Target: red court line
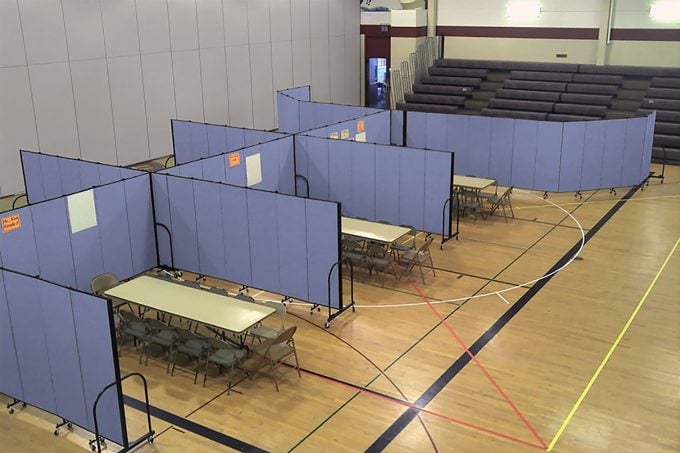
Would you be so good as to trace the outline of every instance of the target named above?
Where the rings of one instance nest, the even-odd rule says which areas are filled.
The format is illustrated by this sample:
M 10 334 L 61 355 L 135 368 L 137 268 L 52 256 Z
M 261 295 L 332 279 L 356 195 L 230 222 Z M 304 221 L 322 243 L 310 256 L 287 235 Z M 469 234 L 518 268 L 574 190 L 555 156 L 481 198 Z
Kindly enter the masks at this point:
M 427 304 L 429 308 L 433 311 L 440 321 L 446 328 L 470 357 L 500 394 L 506 401 L 528 429 L 530 430 L 532 434 L 540 443 L 543 449 L 547 449 L 547 444 L 546 444 L 508 396 L 491 376 L 486 369 L 477 358 L 469 349 L 448 323 L 431 303 L 425 295 L 410 277 L 407 278 L 410 284 Z
M 534 444 L 512 436 L 505 434 L 471 423 L 467 422 L 419 407 L 405 401 L 394 398 L 390 398 L 357 386 L 351 385 L 314 373 L 308 372 L 304 370 L 299 370 L 303 373 L 334 384 L 386 401 L 423 413 L 442 419 L 449 422 L 470 428 L 501 438 L 531 447 L 544 450 L 544 446 Z

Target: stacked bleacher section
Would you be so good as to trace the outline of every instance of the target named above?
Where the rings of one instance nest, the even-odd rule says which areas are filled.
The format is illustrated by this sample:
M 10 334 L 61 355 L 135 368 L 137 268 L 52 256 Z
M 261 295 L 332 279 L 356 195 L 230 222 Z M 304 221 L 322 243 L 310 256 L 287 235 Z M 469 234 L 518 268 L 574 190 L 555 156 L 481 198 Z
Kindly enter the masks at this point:
M 604 66 L 578 64 L 447 59 L 438 59 L 421 80 L 413 85 L 413 92 L 405 95 L 405 102 L 396 104 L 399 110 L 477 115 L 562 122 L 628 118 L 647 115 L 656 109 L 657 115 L 653 146 L 653 158 L 657 161 L 663 159 L 670 163 L 680 164 L 680 68 L 617 66 Z

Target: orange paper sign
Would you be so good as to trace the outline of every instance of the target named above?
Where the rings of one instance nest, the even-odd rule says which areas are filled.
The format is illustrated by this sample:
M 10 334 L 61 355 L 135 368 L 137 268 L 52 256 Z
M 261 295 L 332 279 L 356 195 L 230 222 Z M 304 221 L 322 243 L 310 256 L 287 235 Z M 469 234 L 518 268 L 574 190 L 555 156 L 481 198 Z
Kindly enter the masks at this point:
M 236 152 L 237 153 L 232 153 L 228 155 L 229 165 L 230 167 L 234 167 L 240 165 L 240 153 Z
M 359 133 L 364 132 L 364 120 L 359 120 L 357 124 L 357 132 Z
M 21 222 L 19 214 L 14 214 L 9 216 L 1 218 L 1 220 L 3 233 L 7 233 L 17 229 L 21 228 Z

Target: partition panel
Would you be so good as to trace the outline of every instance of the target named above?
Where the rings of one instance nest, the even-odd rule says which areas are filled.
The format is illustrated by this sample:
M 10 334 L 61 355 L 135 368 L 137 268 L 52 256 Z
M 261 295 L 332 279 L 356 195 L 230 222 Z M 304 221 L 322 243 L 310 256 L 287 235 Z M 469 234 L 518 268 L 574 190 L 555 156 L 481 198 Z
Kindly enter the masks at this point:
M 605 132 L 606 122 L 590 121 L 586 122 L 584 144 L 581 178 L 581 190 L 587 190 L 596 189 L 601 187 L 601 180 L 602 166 L 605 142 Z
M 404 146 L 405 144 L 403 140 L 404 118 L 405 112 L 396 110 L 390 110 L 390 144 L 398 146 Z
M 12 328 L 7 298 L 5 291 L 5 271 L 0 268 L 0 364 L 0 392 L 19 400 L 24 400 L 24 396 L 22 386 L 22 382 L 17 359 L 16 348 Z
M 41 156 L 42 181 L 44 192 L 44 199 L 33 199 L 29 192 L 29 202 L 34 203 L 60 196 L 66 193 L 62 187 L 62 182 L 59 164 L 61 160 L 54 158 L 45 158 L 50 156 Z
M 208 139 L 208 127 L 206 124 L 198 123 L 190 123 L 191 143 L 191 151 L 189 155 L 189 161 L 197 160 L 210 155 Z
M 62 184 L 62 193 L 52 195 L 55 196 L 59 196 L 74 193 L 80 191 L 83 187 L 80 177 L 80 162 L 75 160 L 67 159 L 58 159 L 59 169 L 59 173 Z
M 312 103 L 300 103 L 299 106 L 300 127 L 300 131 L 305 131 L 313 129 L 317 127 L 317 119 L 314 104 Z
M 65 198 L 60 198 L 32 206 L 35 236 L 29 241 L 36 244 L 40 268 L 39 274 L 44 279 L 70 287 L 77 287 L 76 274 L 74 265 L 70 231 Z
M 104 269 L 102 253 L 100 233 L 98 227 L 94 227 L 71 234 L 71 242 L 73 257 L 73 261 L 75 265 L 76 280 L 77 288 L 83 291 L 90 291 L 90 283 L 93 278 L 100 274 L 104 273 Z
M 277 93 L 277 108 L 278 130 L 283 132 L 296 133 L 300 131 L 299 101 L 281 92 Z
M 202 168 L 202 162 L 199 160 L 194 162 L 184 164 L 171 168 L 167 173 L 180 176 L 187 178 L 203 179 Z
M 412 112 L 408 111 L 406 114 L 406 122 L 407 134 L 405 146 L 417 148 L 425 148 L 427 145 L 427 128 L 428 116 L 431 114 L 420 112 Z
M 371 114 L 359 119 L 364 121 L 364 131 L 366 134 L 366 141 L 371 143 L 386 144 L 384 145 L 390 144 L 390 111 L 383 111 L 381 112 Z M 353 125 L 350 131 L 350 136 L 353 140 L 358 130 L 358 120 L 356 119 L 351 121 Z
M 53 386 L 57 413 L 62 417 L 82 427 L 89 427 L 85 401 L 83 383 L 81 373 L 80 360 L 69 290 L 40 280 L 36 281 L 42 314 L 42 323 L 44 330 L 49 358 L 50 372 Z
M 170 176 L 168 179 L 168 190 L 170 202 L 170 208 L 171 230 L 173 234 L 173 246 L 175 266 L 179 268 L 194 271 L 200 269 L 198 251 L 198 238 L 196 228 L 195 202 L 193 190 L 193 180 Z
M 563 127 L 563 131 L 559 185 L 559 192 L 573 191 L 581 190 L 581 176 L 585 139 L 586 122 L 566 122 Z
M 307 172 L 307 178 L 309 182 L 309 196 L 318 199 L 327 199 L 331 198 L 330 186 L 329 163 L 329 148 L 330 140 L 310 137 L 306 140 Z
M 252 278 L 252 286 L 278 292 L 280 287 L 279 274 L 277 205 L 276 198 L 270 194 L 258 191 L 251 190 L 246 192 L 248 217 L 250 236 L 250 254 Z
M 202 169 L 202 179 L 205 180 L 217 182 L 226 182 L 226 170 L 228 163 L 228 157 L 223 155 L 201 160 L 200 162 Z
M 208 155 L 213 156 L 217 155 L 222 154 L 228 151 L 228 143 L 227 138 L 226 127 L 222 126 L 214 125 L 207 125 Z
M 192 141 L 191 131 L 192 123 L 187 122 L 185 121 L 171 120 L 172 137 L 175 160 L 176 165 L 178 165 L 193 160 Z
M 43 177 L 41 163 L 41 158 L 39 154 L 28 152 L 21 150 L 20 154 L 23 170 L 25 187 L 27 196 L 29 202 L 38 201 L 46 199 L 43 183 Z
M 121 168 L 105 165 L 99 165 L 98 168 L 100 180 L 100 184 L 108 184 L 112 182 L 121 181 L 119 180 L 123 179 Z M 124 177 L 128 177 L 127 175 Z
M 449 216 L 450 204 L 446 204 L 445 210 L 445 202 L 451 197 L 453 163 L 452 162 L 453 154 L 448 152 L 440 151 L 427 151 L 425 157 L 425 170 L 424 205 L 424 219 L 423 230 L 428 232 L 437 233 L 442 233 L 442 219 L 448 219 L 444 224 L 444 235 L 449 235 L 451 226 L 448 220 Z
M 646 118 L 631 118 L 626 121 L 626 133 L 624 143 L 621 181 L 621 185 L 635 185 L 641 182 L 639 169 L 641 165 L 643 154 L 639 151 L 644 149 L 647 120 Z
M 447 125 L 447 115 L 443 114 L 429 113 L 427 114 L 426 131 L 426 144 L 425 148 L 437 150 L 446 150 L 446 142 L 447 136 L 445 132 Z
M 309 301 L 323 305 L 327 305 L 333 308 L 339 308 L 340 275 L 337 269 L 331 276 L 331 299 L 328 301 L 328 277 L 333 265 L 339 261 L 339 234 L 340 212 L 337 204 L 308 199 L 306 203 L 307 242 L 308 248 L 307 270 L 309 278 Z
M 656 114 L 654 110 L 647 118 L 647 122 L 644 146 L 641 166 L 640 171 L 640 181 L 641 181 L 648 177 L 650 172 L 649 169 L 650 164 L 652 155 L 652 147 L 655 124 Z
M 128 215 L 126 207 L 125 187 L 123 183 L 106 185 L 96 189 L 94 195 L 97 208 L 97 216 L 101 238 L 101 246 L 104 269 L 122 279 L 135 275 L 133 265 Z
M 226 265 L 224 239 L 221 208 L 220 185 L 195 181 L 194 186 L 194 191 L 196 203 L 196 217 L 199 248 L 200 274 L 221 277 L 226 275 Z
M 23 401 L 52 413 L 57 411 L 50 371 L 50 358 L 43 329 L 41 307 L 35 279 L 6 271 L 4 277 L 5 289 L 15 344 L 18 364 L 22 382 L 24 397 Z M 52 360 L 58 360 L 57 356 Z
M 399 149 L 400 161 L 400 182 L 399 189 L 400 215 L 399 224 L 404 224 L 411 225 L 418 229 L 422 230 L 424 226 L 424 207 L 425 169 L 425 154 L 421 150 L 406 148 Z
M 294 137 L 291 136 L 280 139 L 275 142 L 278 148 L 277 153 L 279 160 L 279 167 L 278 172 L 279 178 L 277 191 L 284 194 L 295 195 L 295 168 L 294 141 Z
M 153 204 L 151 197 L 151 183 L 149 174 L 137 177 L 124 181 L 127 212 L 128 216 L 128 228 L 130 232 L 130 239 L 134 274 L 140 273 L 158 265 L 156 240 L 154 230 Z
M 296 87 L 288 89 L 281 91 L 291 97 L 300 101 L 305 101 L 309 102 L 311 98 L 311 88 L 308 84 L 304 86 Z
M 242 148 L 246 146 L 245 137 L 245 130 L 240 128 L 226 127 L 226 134 L 227 146 L 226 150 L 231 151 Z
M 313 106 L 314 116 L 314 127 L 332 124 L 338 122 L 334 120 L 333 111 L 335 106 L 331 104 L 320 103 L 314 102 L 314 103 L 307 104 Z
M 0 262 L 4 267 L 9 268 L 31 275 L 35 275 L 40 273 L 33 221 L 33 210 L 31 206 L 16 210 L 5 212 L 0 215 L 3 218 L 18 215 L 20 222 L 20 227 L 6 232 L 0 230 Z
M 469 150 L 467 162 L 467 172 L 461 174 L 469 174 L 477 176 L 489 175 L 490 150 L 491 146 L 491 125 L 492 119 L 487 117 L 473 117 L 470 118 L 470 129 Z
M 72 291 L 71 298 L 75 330 L 80 360 L 85 402 L 87 410 L 90 431 L 94 429 L 94 421 L 92 417 L 92 412 L 95 400 L 104 387 L 118 380 L 119 374 L 114 362 L 116 355 L 116 346 L 112 341 L 113 330 L 110 304 L 107 300 L 83 293 Z M 97 415 L 100 435 L 119 444 L 126 444 L 127 436 L 124 419 L 122 415 L 120 403 L 122 399 L 120 384 L 109 389 L 101 398 L 98 405 Z
M 351 117 L 349 106 L 341 105 L 325 104 L 331 107 L 328 109 L 330 113 L 331 122 L 325 124 L 331 124 L 341 122 L 347 120 Z
M 606 121 L 605 126 L 605 142 L 602 166 L 601 183 L 602 187 L 616 187 L 621 185 L 621 180 L 623 156 L 626 134 L 626 129 L 627 119 L 619 119 Z
M 244 160 L 242 164 L 245 167 L 245 160 L 250 156 L 260 154 L 261 175 L 262 179 L 260 183 L 250 186 L 254 188 L 271 192 L 277 191 L 279 186 L 279 166 L 278 145 L 275 141 L 260 144 L 243 150 Z
M 512 185 L 520 188 L 531 189 L 534 187 L 534 175 L 536 156 L 537 137 L 538 129 L 536 121 L 524 120 L 515 120 L 515 126 L 513 142 L 512 181 Z
M 305 199 L 287 196 L 276 196 L 277 212 L 278 252 L 279 259 L 278 267 L 280 286 L 280 292 L 284 295 L 304 300 L 309 300 L 309 284 L 306 271 L 308 253 Z M 314 243 L 309 245 L 314 248 Z
M 160 265 L 172 266 L 171 257 L 171 245 L 172 239 L 169 235 L 172 231 L 170 215 L 170 203 L 167 180 L 171 178 L 166 175 L 156 173 L 151 175 L 154 212 L 156 225 L 154 225 L 157 237 L 157 243 Z M 166 228 L 170 231 L 169 232 L 164 229 Z
M 375 145 L 375 218 L 387 220 L 394 224 L 400 224 L 400 208 L 399 197 L 394 195 L 399 193 L 400 189 L 399 185 L 400 181 L 400 151 L 391 146 L 381 145 Z
M 538 126 L 535 170 L 533 188 L 537 190 L 550 191 L 557 191 L 558 189 L 560 167 L 562 135 L 563 131 L 563 123 L 555 122 L 539 122 Z
M 249 234 L 248 209 L 246 198 L 246 190 L 239 187 L 221 186 L 222 222 L 226 261 L 226 279 L 237 282 L 251 282 L 250 238 Z
M 355 208 L 353 205 L 353 197 L 352 154 L 352 149 L 355 143 L 338 140 L 327 140 L 329 149 L 328 157 L 329 169 L 329 184 L 330 188 L 329 199 L 341 203 L 341 207 L 342 215 L 349 216 L 355 216 Z
M 229 154 L 226 159 L 227 165 L 225 166 L 226 178 L 226 182 L 229 184 L 245 187 L 247 184 L 247 179 L 245 159 L 246 153 L 243 149 L 231 152 L 230 155 L 233 153 L 238 153 L 240 159 L 240 163 L 232 167 L 228 164 L 229 160 Z
M 512 155 L 515 120 L 511 119 L 500 118 L 491 123 L 491 134 L 489 164 L 489 172 L 488 176 L 496 180 L 499 185 L 510 186 L 512 179 Z M 456 152 L 456 164 L 460 155 Z
M 99 165 L 93 163 L 82 161 L 79 166 L 81 186 L 80 190 L 91 188 L 97 186 L 101 184 L 98 167 Z
M 466 115 L 449 115 L 445 132 L 447 136 L 447 145 L 444 149 L 455 153 L 455 171 L 459 174 L 466 174 L 468 166 L 470 135 L 470 119 L 473 117 Z M 506 145 L 510 146 L 511 141 Z
M 351 203 L 353 215 L 363 217 L 370 219 L 380 220 L 382 218 L 376 217 L 376 204 L 375 200 L 376 192 L 376 181 L 375 150 L 377 145 L 365 143 L 352 143 L 350 149 L 351 175 L 351 186 L 350 193 L 352 197 Z

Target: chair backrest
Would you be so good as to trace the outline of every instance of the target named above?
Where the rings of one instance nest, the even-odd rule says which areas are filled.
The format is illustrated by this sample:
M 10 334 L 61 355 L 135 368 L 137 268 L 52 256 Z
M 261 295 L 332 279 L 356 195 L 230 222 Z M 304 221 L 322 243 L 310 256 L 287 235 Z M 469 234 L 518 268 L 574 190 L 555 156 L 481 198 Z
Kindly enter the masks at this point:
M 209 290 L 211 292 L 222 295 L 227 296 L 228 294 L 227 290 L 223 288 L 215 287 L 210 287 Z
M 122 310 L 118 312 L 124 320 L 126 323 L 143 322 L 145 321 L 134 313 L 129 311 Z
M 284 322 L 287 312 L 286 305 L 280 302 L 272 301 L 264 301 L 263 304 L 272 308 L 276 310 L 275 314 L 280 321 L 281 328 L 285 327 L 284 326 Z
M 388 252 L 384 244 L 374 243 L 369 243 L 367 247 L 368 247 L 368 251 L 371 256 L 378 257 L 387 256 Z
M 430 235 L 426 239 L 424 243 L 420 248 L 418 252 L 419 253 L 430 254 L 429 248 L 431 245 L 434 239 L 434 237 Z
M 145 320 L 148 325 L 152 330 L 159 331 L 172 329 L 172 327 L 171 327 L 159 320 L 152 318 L 150 318 Z
M 293 337 L 296 331 L 297 326 L 291 326 L 283 331 L 275 337 L 269 339 L 260 344 L 255 346 L 254 352 L 262 356 L 267 357 L 271 348 L 275 345 L 282 344 L 292 343 Z
M 190 280 L 186 280 L 182 282 L 182 285 L 198 289 L 202 288 L 201 287 L 199 282 Z
M 116 286 L 120 283 L 119 279 L 113 274 L 109 273 L 105 273 L 95 277 L 95 278 L 91 280 L 91 289 L 94 294 L 100 296 L 107 290 L 112 288 Z

